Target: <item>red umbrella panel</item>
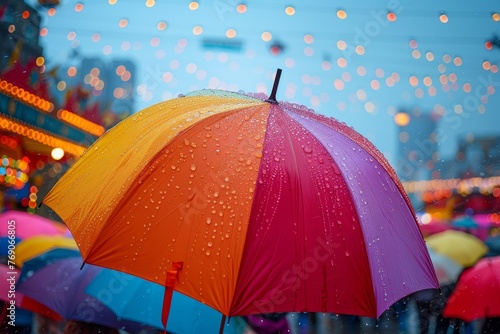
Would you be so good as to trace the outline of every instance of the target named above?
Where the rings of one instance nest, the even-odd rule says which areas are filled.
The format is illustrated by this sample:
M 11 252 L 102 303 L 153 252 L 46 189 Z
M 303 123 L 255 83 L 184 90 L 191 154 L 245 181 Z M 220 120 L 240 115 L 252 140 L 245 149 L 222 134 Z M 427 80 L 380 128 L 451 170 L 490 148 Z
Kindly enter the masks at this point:
M 449 298 L 442 315 L 452 318 L 458 318 L 468 322 L 482 318 L 500 317 L 500 256 L 482 259 L 472 267 L 468 269 L 460 276 L 455 289 Z
M 204 90 L 155 105 L 123 121 L 97 140 L 60 180 L 43 201 L 57 213 L 69 227 L 86 262 L 126 272 L 164 285 L 205 303 L 228 316 L 275 312 L 301 311 L 340 313 L 377 317 L 397 300 L 418 290 L 438 287 L 437 280 L 411 205 L 393 169 L 374 145 L 347 125 L 313 112 L 305 107 L 285 102 L 266 101 L 262 97 L 212 90 Z

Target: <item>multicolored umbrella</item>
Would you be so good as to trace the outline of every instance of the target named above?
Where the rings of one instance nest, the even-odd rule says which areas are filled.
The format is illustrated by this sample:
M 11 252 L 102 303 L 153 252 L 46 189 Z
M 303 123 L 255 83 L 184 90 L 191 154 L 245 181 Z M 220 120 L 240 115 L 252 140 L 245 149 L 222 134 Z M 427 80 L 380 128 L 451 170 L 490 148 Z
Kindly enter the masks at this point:
M 20 277 L 20 270 L 16 268 L 12 268 L 9 266 L 4 264 L 0 264 L 0 300 L 6 303 L 3 308 L 6 308 L 10 306 L 11 301 L 15 302 L 15 307 L 34 312 L 58 321 L 63 319 L 61 316 L 52 310 L 41 304 L 22 294 L 16 290 L 16 285 Z M 7 309 L 3 309 L 2 312 L 8 313 Z
M 29 278 L 22 281 L 17 285 L 16 290 L 57 312 L 65 318 L 104 325 L 109 327 L 126 330 L 132 333 L 136 333 L 145 328 L 150 328 L 142 326 L 140 323 L 120 319 L 108 308 L 96 299 L 85 293 L 84 289 L 95 277 L 101 268 L 95 266 L 89 265 L 80 270 L 82 260 L 80 257 L 61 259 L 41 268 L 36 265 L 36 272 L 28 260 L 24 265 L 22 271 L 25 272 L 33 271 Z M 26 275 L 21 272 L 21 276 Z
M 488 249 L 482 241 L 476 237 L 470 234 L 463 232 L 451 230 L 445 232 L 437 233 L 426 238 L 426 243 L 428 247 L 436 252 L 436 253 L 444 255 L 450 258 L 464 267 L 469 267 L 473 265 L 482 257 L 487 253 Z
M 500 295 L 500 257 L 491 257 L 482 259 L 474 266 L 466 270 L 460 277 L 455 288 L 448 301 L 442 314 L 447 317 L 461 319 L 468 322 L 481 318 L 500 317 L 500 305 L 499 301 Z
M 22 268 L 24 263 L 29 260 L 33 259 L 51 250 L 58 249 L 65 249 L 78 251 L 77 245 L 73 238 L 69 237 L 61 236 L 36 236 L 22 241 L 18 244 L 15 251 L 16 255 L 14 261 L 17 267 Z
M 152 106 L 127 118 L 97 140 L 63 176 L 42 202 L 58 214 L 70 229 L 86 262 L 126 272 L 166 286 L 167 300 L 173 289 L 203 302 L 227 316 L 275 312 L 302 311 L 340 313 L 377 317 L 397 300 L 420 289 L 437 288 L 438 283 L 410 202 L 396 174 L 382 154 L 365 138 L 344 123 L 315 113 L 306 107 L 286 102 L 276 102 L 276 81 L 270 99 L 262 94 L 244 94 L 213 90 L 202 90 Z

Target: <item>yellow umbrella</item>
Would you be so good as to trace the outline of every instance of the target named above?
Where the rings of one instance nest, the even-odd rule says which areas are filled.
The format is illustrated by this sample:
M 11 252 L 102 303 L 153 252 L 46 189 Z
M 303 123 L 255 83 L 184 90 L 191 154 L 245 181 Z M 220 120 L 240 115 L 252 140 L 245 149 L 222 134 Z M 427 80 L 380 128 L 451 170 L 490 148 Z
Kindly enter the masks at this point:
M 76 243 L 73 238 L 69 237 L 57 236 L 39 236 L 35 237 L 29 238 L 18 243 L 16 247 L 16 252 L 15 263 L 18 268 L 21 268 L 25 262 L 44 253 L 56 248 L 74 249 L 77 250 L 78 248 Z
M 453 230 L 449 230 L 440 233 L 434 234 L 426 238 L 426 242 L 428 247 L 435 251 L 435 252 L 446 256 L 465 267 L 469 267 L 476 263 L 476 262 L 488 252 L 487 246 L 478 238 L 470 234 Z

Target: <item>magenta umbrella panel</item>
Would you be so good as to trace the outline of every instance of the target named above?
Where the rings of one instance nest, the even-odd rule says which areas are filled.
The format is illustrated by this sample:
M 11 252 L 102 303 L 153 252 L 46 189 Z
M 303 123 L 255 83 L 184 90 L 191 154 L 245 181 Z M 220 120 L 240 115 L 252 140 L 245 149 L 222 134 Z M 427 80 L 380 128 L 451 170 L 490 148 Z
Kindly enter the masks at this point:
M 411 204 L 394 170 L 373 144 L 344 123 L 315 113 L 305 107 L 285 102 L 266 101 L 262 97 L 212 90 L 202 90 L 153 106 L 133 117 L 125 120 L 102 136 L 63 176 L 42 202 L 57 213 L 68 226 L 78 243 L 84 262 L 121 271 L 161 284 L 206 304 L 228 316 L 297 311 L 340 313 L 377 317 L 398 300 L 418 290 L 439 287 L 437 279 Z

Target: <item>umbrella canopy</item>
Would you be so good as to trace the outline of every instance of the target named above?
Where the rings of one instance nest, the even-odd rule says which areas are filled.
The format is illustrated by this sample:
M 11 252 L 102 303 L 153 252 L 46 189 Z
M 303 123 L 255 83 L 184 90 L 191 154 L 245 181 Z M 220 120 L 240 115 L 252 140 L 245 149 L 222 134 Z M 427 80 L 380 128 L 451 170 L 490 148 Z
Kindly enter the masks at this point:
M 103 268 L 85 289 L 86 293 L 96 298 L 108 307 L 121 318 L 132 320 L 147 324 L 157 328 L 163 328 L 161 317 L 163 298 L 165 288 L 161 285 L 130 275 L 113 270 Z M 176 292 L 173 296 L 170 318 L 167 329 L 170 333 L 216 333 L 219 329 L 221 316 L 219 312 L 193 299 Z M 233 333 L 230 327 L 226 327 L 223 333 Z
M 266 97 L 212 90 L 202 90 L 152 106 L 124 120 L 97 140 L 63 176 L 42 202 L 59 215 L 71 230 L 86 262 L 126 272 L 166 286 L 201 301 L 228 316 L 275 312 L 300 311 L 343 313 L 377 317 L 396 301 L 417 290 L 437 287 L 438 283 L 409 200 L 394 171 L 380 152 L 366 139 L 344 123 L 314 113 L 305 107 Z
M 454 219 L 451 224 L 454 227 L 459 228 L 470 229 L 474 229 L 479 227 L 479 224 L 470 216 L 461 216 Z
M 460 276 L 455 289 L 451 295 L 447 303 L 443 313 L 446 317 L 463 319 L 465 321 L 469 322 L 473 320 L 481 318 L 500 317 L 500 305 L 499 301 L 500 295 L 500 257 L 491 257 L 482 259 L 475 265 L 467 270 Z
M 59 236 L 37 236 L 22 241 L 17 245 L 16 250 L 16 256 L 14 262 L 18 268 L 23 267 L 24 262 L 37 257 L 38 256 L 49 251 L 57 248 L 62 249 L 74 250 L 78 251 L 77 245 L 73 238 L 69 237 Z
M 26 212 L 12 210 L 10 211 L 6 211 L 0 214 L 0 220 L 3 224 L 0 224 L 0 236 L 9 236 L 9 229 L 13 233 L 16 238 L 23 239 L 38 235 L 64 235 L 68 233 L 68 230 L 64 224 L 57 222 L 51 220 L 34 214 L 30 214 Z
M 426 240 L 427 246 L 436 252 L 444 255 L 450 258 L 464 267 L 469 267 L 476 263 L 480 258 L 486 254 L 488 250 L 485 244 L 481 240 L 474 236 L 464 232 L 450 230 L 429 236 Z
M 451 227 L 448 223 L 447 223 L 439 221 L 434 221 L 427 224 L 419 224 L 419 227 L 424 237 L 427 237 L 434 234 L 446 231 L 452 228 Z
M 18 282 L 21 283 L 28 279 L 37 271 L 59 260 L 69 258 L 77 258 L 81 259 L 80 253 L 77 249 L 55 248 L 29 260 L 29 266 L 25 268 L 23 267 L 24 270 L 22 270 L 19 277 Z
M 10 268 L 8 265 L 0 264 L 0 300 L 7 303 L 14 301 L 16 307 L 31 311 L 53 319 L 57 321 L 62 320 L 61 316 L 52 310 L 43 305 L 16 291 L 16 283 L 18 282 L 20 274 L 20 270 L 16 268 Z
M 33 271 L 28 278 L 19 283 L 16 287 L 17 291 L 61 314 L 64 318 L 99 324 L 110 327 L 120 329 L 124 329 L 130 332 L 139 332 L 143 327 L 138 323 L 119 319 L 111 310 L 96 299 L 85 293 L 84 288 L 92 281 L 101 268 L 90 265 L 86 266 L 80 271 L 82 260 L 80 257 L 74 257 L 58 260 L 42 268 L 35 266 L 38 270 L 34 271 L 29 261 L 24 264 L 22 271 L 25 272 Z
M 460 274 L 463 270 L 463 266 L 446 256 L 438 253 L 429 248 L 429 254 L 431 258 L 440 286 L 447 285 L 456 282 Z

